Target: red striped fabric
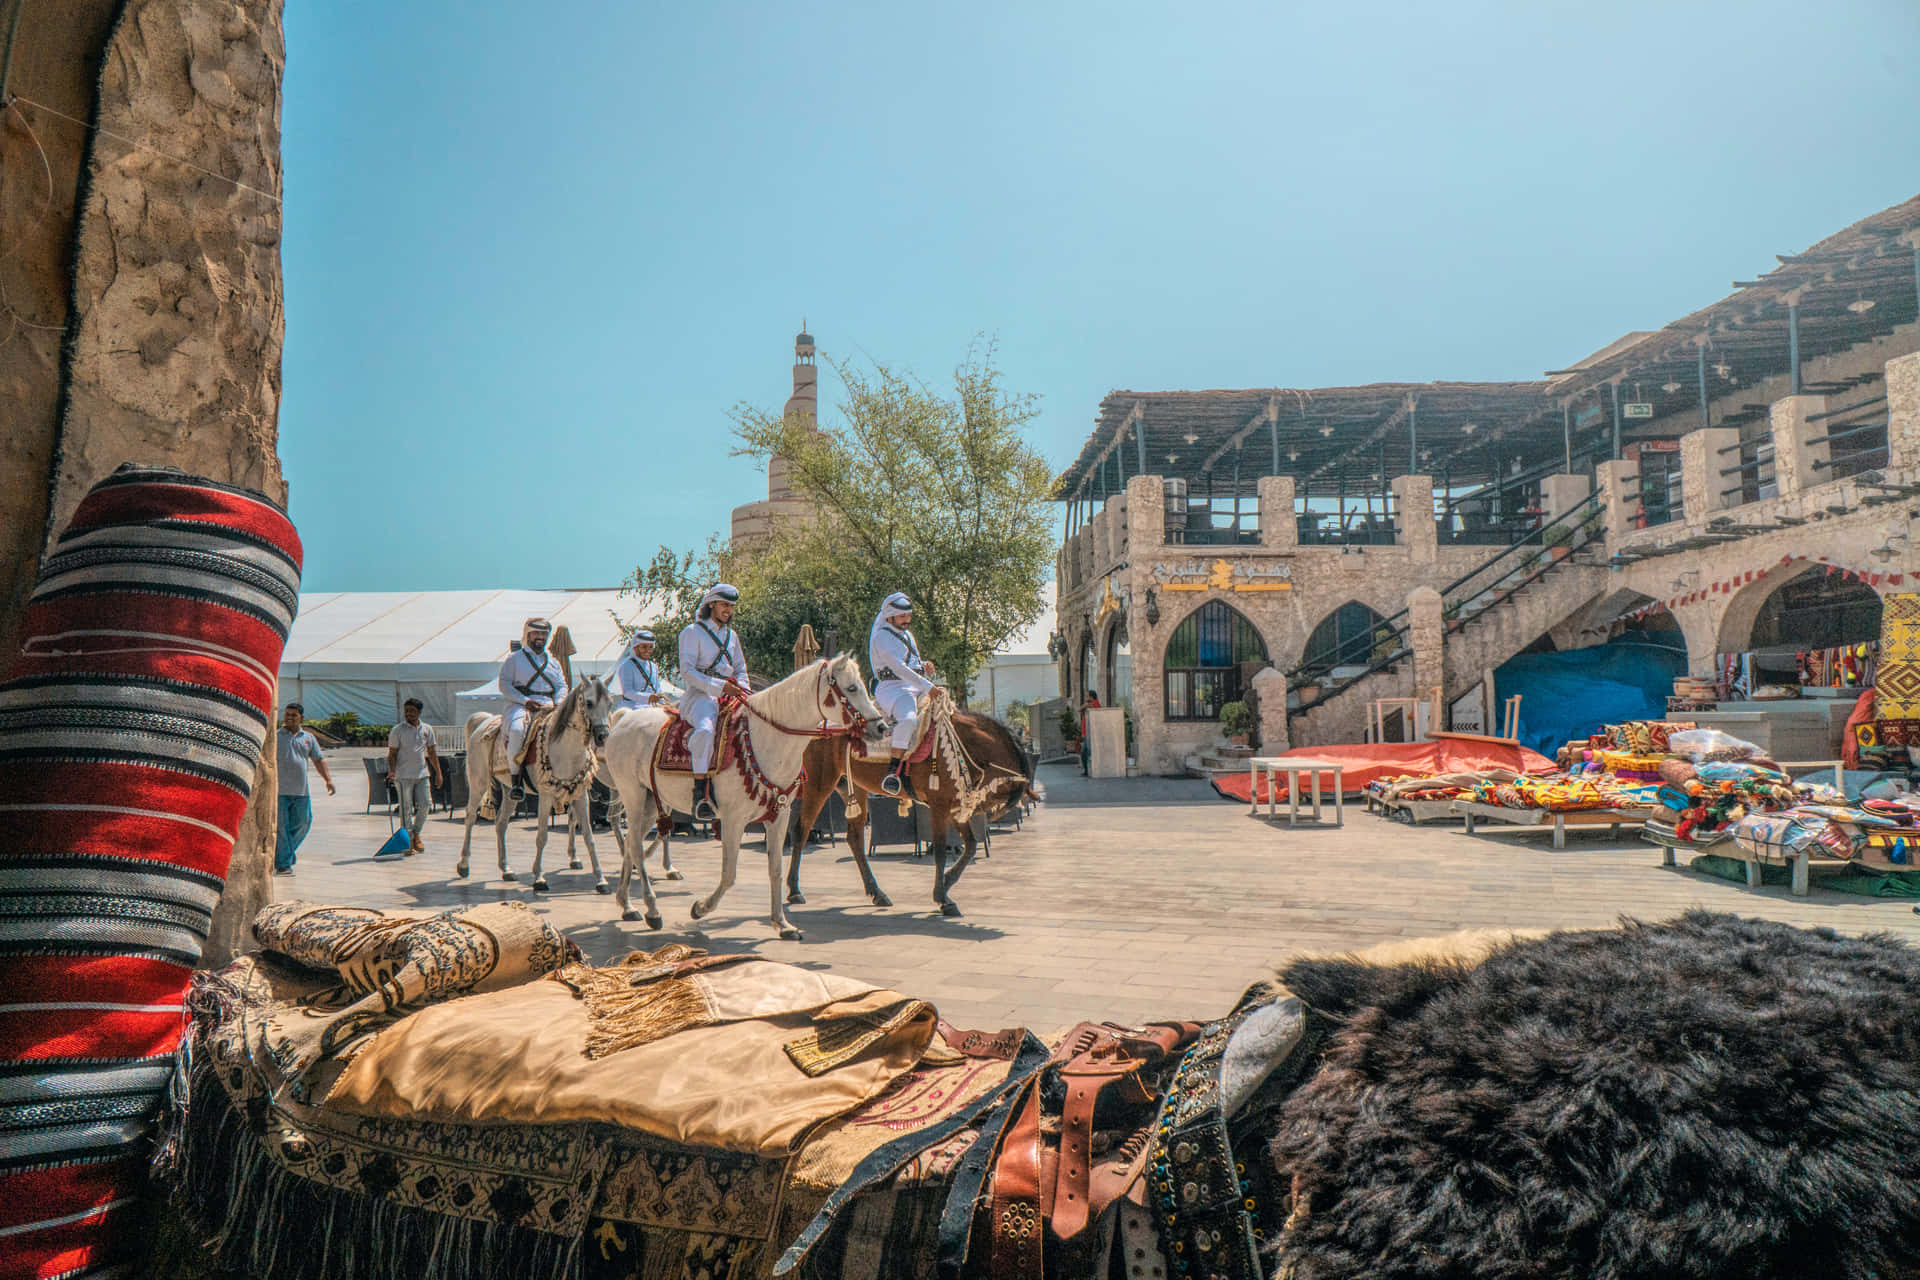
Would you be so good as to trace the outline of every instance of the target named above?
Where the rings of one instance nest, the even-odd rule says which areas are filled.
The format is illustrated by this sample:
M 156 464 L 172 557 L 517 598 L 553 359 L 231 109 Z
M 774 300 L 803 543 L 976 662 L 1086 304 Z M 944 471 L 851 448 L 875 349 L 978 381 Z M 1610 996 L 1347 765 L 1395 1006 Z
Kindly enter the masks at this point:
M 152 1125 L 182 1033 L 184 994 L 227 868 L 258 758 L 274 731 L 274 676 L 297 603 L 301 548 L 283 512 L 260 496 L 165 469 L 123 468 L 90 492 L 46 559 L 26 613 L 26 637 L 0 694 L 0 910 L 0 1280 L 49 1280 L 121 1274 L 141 1248 L 129 1216 L 138 1210 Z

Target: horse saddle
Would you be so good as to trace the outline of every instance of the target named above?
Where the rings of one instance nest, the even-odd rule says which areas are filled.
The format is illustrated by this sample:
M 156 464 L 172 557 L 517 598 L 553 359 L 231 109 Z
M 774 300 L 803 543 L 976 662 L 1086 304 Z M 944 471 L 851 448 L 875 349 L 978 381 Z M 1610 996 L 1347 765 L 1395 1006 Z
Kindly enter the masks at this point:
M 554 712 L 555 708 L 549 706 L 530 712 L 526 731 L 518 758 L 503 761 L 506 748 L 505 718 L 503 717 L 492 727 L 493 741 L 489 756 L 493 766 L 490 772 L 510 772 L 515 769 L 531 769 L 536 751 L 540 727 Z
M 693 768 L 688 740 L 692 729 L 691 722 L 673 708 L 667 708 L 667 722 L 656 739 L 651 765 L 654 774 L 692 774 Z M 710 772 L 717 772 L 731 764 L 734 753 L 733 738 L 733 722 L 740 704 L 735 700 L 722 701 L 715 723 L 715 740 Z
M 931 695 L 921 697 L 918 703 L 918 715 L 917 736 L 908 754 L 909 764 L 919 764 L 931 758 L 934 746 L 933 721 Z M 869 755 L 863 735 L 856 734 L 851 737 L 853 757 L 857 760 L 891 762 L 891 750 L 883 746 Z

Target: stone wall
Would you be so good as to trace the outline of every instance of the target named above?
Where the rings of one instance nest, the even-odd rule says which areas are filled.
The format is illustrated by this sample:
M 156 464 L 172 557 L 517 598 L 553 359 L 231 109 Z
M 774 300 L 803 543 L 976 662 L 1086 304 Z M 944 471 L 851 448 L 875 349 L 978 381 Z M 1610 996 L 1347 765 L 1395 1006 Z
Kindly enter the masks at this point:
M 8 305 L 69 324 L 69 361 L 49 387 L 50 334 L 38 328 L 0 350 L 0 406 L 5 412 L 4 618 L 8 648 L 17 642 L 19 610 L 47 531 L 60 528 L 89 487 L 125 461 L 160 463 L 260 490 L 284 503 L 287 493 L 275 451 L 284 319 L 280 267 L 280 91 L 284 54 L 279 0 L 128 0 L 110 35 L 104 30 L 110 3 L 27 6 L 15 67 L 17 91 L 84 119 L 96 112 L 102 129 L 84 160 L 88 188 L 70 236 L 59 229 L 63 201 L 71 199 L 75 127 L 32 119 L 57 175 L 48 228 L 23 225 L 12 185 L 0 192 L 0 243 L 20 229 L 32 267 L 6 264 Z M 270 751 L 257 778 L 206 954 L 216 964 L 243 941 L 244 925 L 269 895 L 275 784 Z M 11 110 L 4 139 L 7 181 L 22 171 L 18 121 Z M 48 236 L 72 248 L 70 292 L 63 267 L 54 294 Z M 84 93 L 76 89 L 71 67 L 84 67 Z

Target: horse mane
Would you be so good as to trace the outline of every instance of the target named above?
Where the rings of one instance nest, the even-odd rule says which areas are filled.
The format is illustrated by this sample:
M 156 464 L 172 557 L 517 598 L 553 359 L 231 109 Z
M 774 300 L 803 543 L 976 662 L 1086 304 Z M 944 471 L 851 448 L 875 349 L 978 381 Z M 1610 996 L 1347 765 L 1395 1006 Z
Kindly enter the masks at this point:
M 579 692 L 591 676 L 583 676 L 581 680 L 573 684 L 556 708 L 550 733 L 558 735 L 564 732 L 576 708 Z

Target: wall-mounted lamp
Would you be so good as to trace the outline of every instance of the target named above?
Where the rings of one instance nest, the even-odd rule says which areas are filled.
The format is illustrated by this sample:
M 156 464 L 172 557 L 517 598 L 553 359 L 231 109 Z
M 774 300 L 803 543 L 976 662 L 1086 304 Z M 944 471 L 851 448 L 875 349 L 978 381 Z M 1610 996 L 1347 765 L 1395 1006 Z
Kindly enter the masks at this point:
M 1066 650 L 1066 644 L 1064 638 L 1059 631 L 1055 630 L 1050 635 L 1047 645 L 1047 653 L 1053 661 L 1058 662 Z
M 1145 595 L 1145 601 L 1144 616 L 1150 628 L 1156 626 L 1160 618 L 1160 612 L 1154 587 L 1147 587 Z
M 1672 588 L 1676 590 L 1682 590 L 1690 586 L 1698 580 L 1700 575 L 1698 570 L 1690 570 L 1672 581 Z
M 1894 557 L 1897 553 L 1893 546 L 1893 542 L 1908 543 L 1908 536 L 1903 533 L 1893 533 L 1888 536 L 1880 547 L 1873 548 L 1867 553 L 1884 563 Z

